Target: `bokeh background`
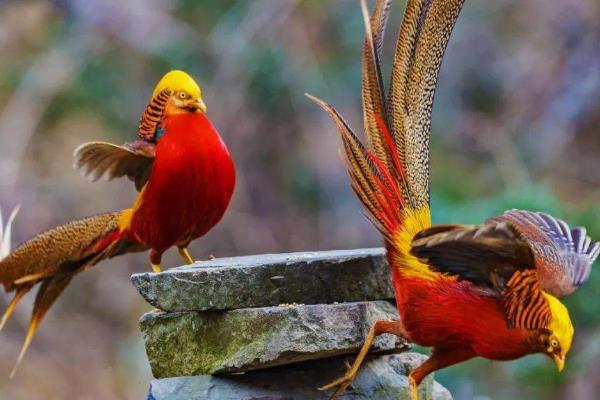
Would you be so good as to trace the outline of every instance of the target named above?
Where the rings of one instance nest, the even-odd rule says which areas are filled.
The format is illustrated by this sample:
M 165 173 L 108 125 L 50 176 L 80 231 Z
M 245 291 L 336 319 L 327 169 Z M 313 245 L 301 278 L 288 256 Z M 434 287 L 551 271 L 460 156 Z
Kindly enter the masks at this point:
M 0 204 L 5 215 L 17 202 L 23 206 L 14 226 L 15 243 L 38 232 L 77 217 L 130 206 L 136 194 L 129 181 L 89 183 L 71 168 L 71 152 L 81 142 L 98 139 L 121 143 L 134 137 L 139 117 L 157 80 L 171 68 L 187 69 L 201 83 L 210 115 L 232 152 L 238 167 L 238 182 L 232 206 L 219 226 L 191 247 L 196 258 L 276 252 L 379 246 L 379 234 L 368 224 L 350 190 L 337 153 L 340 144 L 332 122 L 302 95 L 307 91 L 334 103 L 355 128 L 360 126 L 360 52 L 363 28 L 357 0 L 259 0 L 255 1 L 121 0 L 0 1 Z M 600 138 L 597 131 L 600 120 L 600 3 L 596 0 L 503 0 L 487 1 L 467 0 L 448 48 L 435 103 L 432 132 L 433 214 L 435 222 L 477 222 L 511 207 L 542 210 L 587 227 L 594 238 L 600 238 Z M 144 399 L 150 377 L 137 320 L 148 309 L 129 281 L 130 274 L 150 268 L 144 255 L 130 255 L 102 264 L 76 278 L 46 318 L 15 380 L 7 379 L 24 335 L 33 297 L 29 295 L 0 336 L 0 399 Z M 577 328 L 576 341 L 564 373 L 558 376 L 552 363 L 539 355 L 508 363 L 473 361 L 435 374 L 460 399 L 597 399 L 600 395 L 600 273 L 593 273 L 591 281 L 567 301 Z M 400 0 L 394 5 L 385 46 L 384 70 L 387 77 L 404 3 Z M 180 260 L 171 253 L 164 264 L 175 267 Z M 0 306 L 5 307 L 9 297 L 1 295 Z

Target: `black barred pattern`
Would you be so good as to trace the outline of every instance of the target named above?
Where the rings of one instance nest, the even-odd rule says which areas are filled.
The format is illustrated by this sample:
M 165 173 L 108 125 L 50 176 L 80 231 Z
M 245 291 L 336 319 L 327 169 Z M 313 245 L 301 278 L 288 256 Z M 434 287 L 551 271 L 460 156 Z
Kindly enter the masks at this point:
M 155 134 L 162 117 L 165 106 L 172 93 L 170 89 L 166 88 L 153 98 L 150 103 L 143 112 L 138 129 L 138 134 L 140 138 L 151 141 L 155 140 Z
M 525 270 L 521 271 L 516 271 L 508 282 L 503 292 L 505 309 L 510 327 L 526 329 L 534 329 L 547 328 L 550 322 L 551 316 L 551 312 L 548 304 L 538 284 L 536 272 L 532 270 Z

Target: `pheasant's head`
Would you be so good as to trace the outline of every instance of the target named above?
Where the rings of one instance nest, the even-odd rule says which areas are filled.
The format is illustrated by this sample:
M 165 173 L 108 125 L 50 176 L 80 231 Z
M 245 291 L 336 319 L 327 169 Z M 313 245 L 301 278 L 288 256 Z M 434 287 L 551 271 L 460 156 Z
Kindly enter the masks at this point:
M 206 113 L 206 107 L 201 96 L 201 89 L 191 76 L 184 72 L 179 70 L 176 70 L 166 73 L 156 86 L 152 95 L 151 103 L 163 95 L 167 102 L 164 110 L 165 114 L 176 113 L 201 111 Z
M 560 372 L 564 367 L 566 355 L 570 350 L 574 334 L 574 329 L 567 309 L 555 296 L 543 293 L 549 304 L 552 316 L 551 321 L 547 329 L 542 330 L 538 342 L 540 347 L 539 351 L 552 358 Z
M 153 141 L 158 139 L 162 136 L 162 131 L 160 125 L 164 118 L 170 115 L 201 112 L 206 112 L 206 107 L 201 96 L 201 90 L 198 84 L 185 72 L 178 70 L 167 72 L 158 83 L 155 88 L 149 103 L 142 115 L 138 129 L 139 136 L 143 139 Z

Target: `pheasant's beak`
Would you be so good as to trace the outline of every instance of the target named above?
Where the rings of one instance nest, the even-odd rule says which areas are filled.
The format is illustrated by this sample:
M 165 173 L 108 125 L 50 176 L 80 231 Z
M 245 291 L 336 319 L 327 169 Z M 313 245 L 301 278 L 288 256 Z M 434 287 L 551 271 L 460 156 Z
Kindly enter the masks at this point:
M 202 98 L 199 97 L 195 103 L 193 103 L 193 107 L 200 111 L 206 114 L 207 108 L 205 104 L 202 99 Z
M 551 356 L 556 365 L 559 372 L 560 372 L 564 369 L 565 363 L 565 356 L 562 354 L 553 353 L 552 356 Z

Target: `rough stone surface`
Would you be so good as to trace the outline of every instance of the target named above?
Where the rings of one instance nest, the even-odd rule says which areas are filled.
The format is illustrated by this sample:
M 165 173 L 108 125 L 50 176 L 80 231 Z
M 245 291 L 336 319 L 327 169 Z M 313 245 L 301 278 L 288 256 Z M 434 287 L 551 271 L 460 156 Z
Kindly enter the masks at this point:
M 221 310 L 251 307 L 275 306 L 284 303 L 319 304 L 326 303 L 390 299 L 394 298 L 383 248 L 370 249 L 274 254 L 216 259 L 211 261 L 198 262 L 193 265 L 171 269 L 157 274 L 151 273 L 134 274 L 132 281 L 144 298 L 155 307 L 167 311 L 190 311 Z
M 353 357 L 338 357 L 326 360 L 313 361 L 267 370 L 250 372 L 242 375 L 224 376 L 216 376 L 204 375 L 163 379 L 151 381 L 148 400 L 323 400 L 328 399 L 332 392 L 318 392 L 317 387 L 325 384 L 340 376 L 345 372 L 344 361 L 352 362 Z M 407 373 L 424 361 L 425 356 L 414 353 L 369 357 L 365 362 L 356 379 L 340 399 L 351 400 L 408 400 Z M 450 393 L 442 386 L 433 381 L 433 376 L 428 376 L 420 386 L 420 400 L 452 400 Z
M 357 352 L 364 340 L 372 324 L 377 320 L 390 320 L 398 318 L 395 307 L 387 301 L 254 308 L 215 312 L 181 312 L 175 313 L 153 312 L 145 314 L 140 321 L 145 340 L 147 354 L 155 378 L 245 371 Z M 405 346 L 394 335 L 382 335 L 375 340 L 374 350 L 389 351 Z

